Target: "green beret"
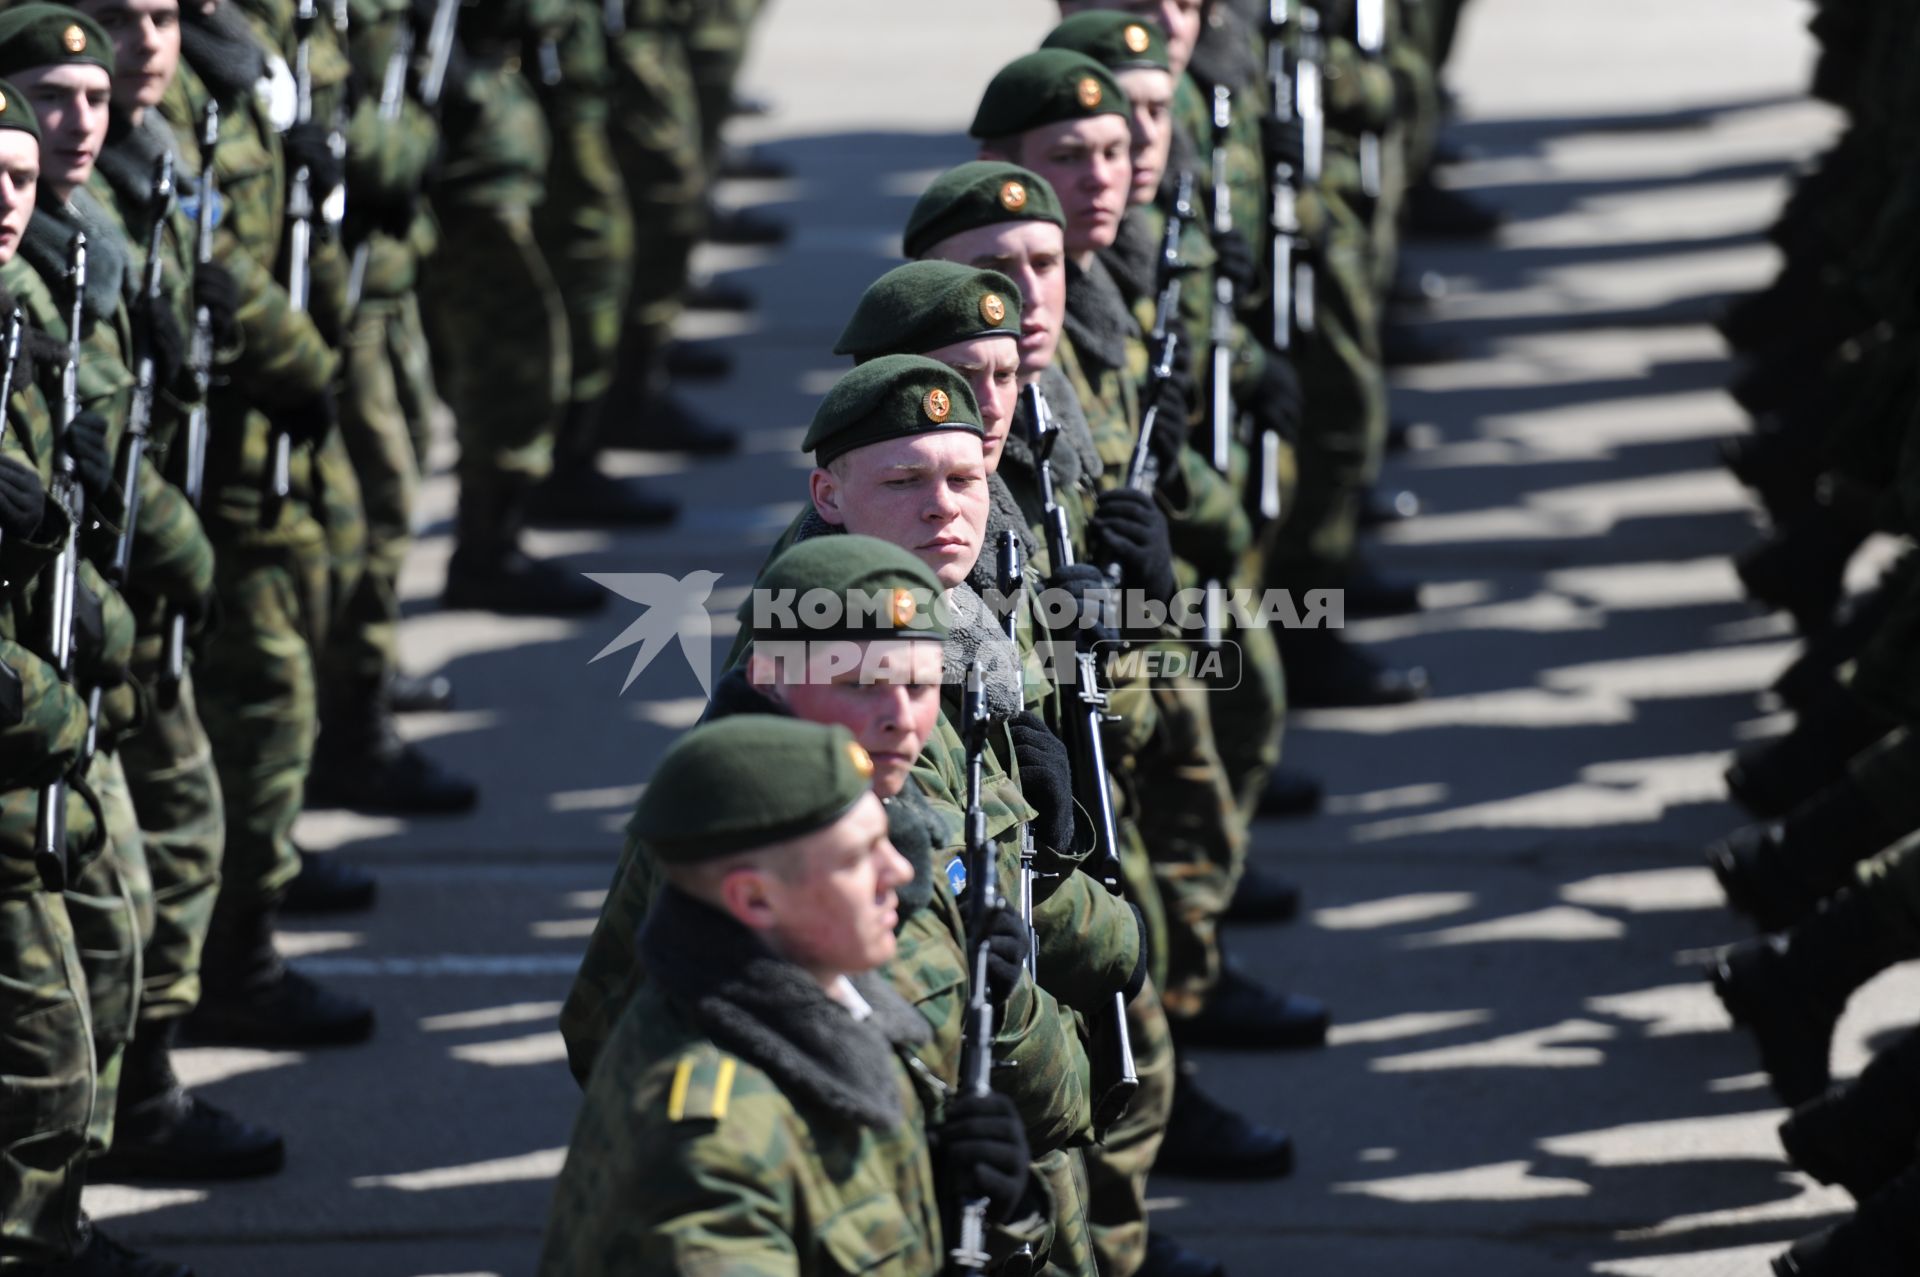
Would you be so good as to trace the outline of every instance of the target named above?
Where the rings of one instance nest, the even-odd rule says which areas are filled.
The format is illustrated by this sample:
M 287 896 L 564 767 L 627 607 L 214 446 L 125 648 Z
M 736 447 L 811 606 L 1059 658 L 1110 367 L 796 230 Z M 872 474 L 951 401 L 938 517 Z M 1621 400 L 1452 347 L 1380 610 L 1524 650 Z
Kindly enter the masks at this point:
M 858 365 L 838 382 L 820 403 L 801 448 L 814 453 L 816 464 L 823 466 L 848 451 L 884 441 L 937 431 L 964 430 L 985 438 L 976 401 L 967 381 L 946 365 L 919 355 L 886 355 Z
M 874 764 L 847 728 L 775 715 L 749 714 L 729 717 L 695 727 L 672 746 L 655 769 L 628 825 L 628 833 L 646 843 L 648 853 L 662 865 L 696 864 L 802 837 L 839 821 L 870 788 Z
M 0 76 L 10 76 L 19 70 L 66 64 L 96 65 L 112 75 L 114 68 L 114 50 L 111 40 L 93 19 L 66 6 L 47 3 L 30 3 L 0 13 Z
M 39 141 L 41 135 L 36 116 L 24 94 L 9 82 L 0 79 L 0 129 L 15 129 L 29 134 Z
M 1171 71 L 1165 32 L 1158 24 L 1124 13 L 1107 10 L 1091 10 L 1068 17 L 1042 41 L 1042 49 L 1063 49 L 1085 54 L 1114 72 L 1135 69 Z
M 1064 49 L 1043 49 L 1014 60 L 998 72 L 987 87 L 968 133 L 976 139 L 987 140 L 1012 137 L 1045 125 L 1111 114 L 1130 120 L 1130 101 L 1104 66 L 1083 54 Z
M 751 600 L 750 621 L 754 643 L 845 639 L 854 640 L 893 639 L 944 641 L 948 634 L 943 588 L 930 569 L 909 551 L 878 538 L 850 534 L 817 537 L 797 543 L 776 558 L 756 582 Z
M 904 255 L 918 258 L 938 242 L 965 231 L 1012 221 L 1033 220 L 1050 222 L 1065 229 L 1065 217 L 1055 193 L 1046 179 L 1022 167 L 1002 161 L 970 161 L 939 176 L 917 202 L 904 231 Z
M 920 354 L 974 339 L 999 336 L 1019 338 L 1022 298 L 1016 285 L 1001 273 L 952 262 L 934 260 L 909 263 L 889 271 L 867 289 L 833 350 L 861 361 L 892 353 Z

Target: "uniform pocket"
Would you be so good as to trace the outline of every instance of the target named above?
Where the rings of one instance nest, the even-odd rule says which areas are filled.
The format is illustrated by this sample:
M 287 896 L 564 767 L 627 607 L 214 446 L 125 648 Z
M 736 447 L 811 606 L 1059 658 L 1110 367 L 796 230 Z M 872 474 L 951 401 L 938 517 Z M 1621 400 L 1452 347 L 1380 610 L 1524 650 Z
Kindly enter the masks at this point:
M 844 1210 L 830 1219 L 820 1231 L 821 1243 L 833 1262 L 835 1271 L 850 1273 L 878 1272 L 906 1251 L 914 1240 L 914 1232 L 897 1199 L 887 1195 L 877 1195 Z

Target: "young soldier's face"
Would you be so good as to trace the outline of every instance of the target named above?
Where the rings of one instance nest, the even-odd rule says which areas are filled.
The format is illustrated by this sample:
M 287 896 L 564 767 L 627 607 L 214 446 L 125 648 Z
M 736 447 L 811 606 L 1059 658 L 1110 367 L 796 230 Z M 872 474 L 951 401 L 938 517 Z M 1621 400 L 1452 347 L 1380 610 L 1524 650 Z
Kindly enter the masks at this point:
M 35 207 L 39 169 L 39 145 L 31 135 L 16 129 L 0 130 L 0 265 L 10 261 L 18 250 L 22 235 Z
M 936 243 L 924 256 L 997 271 L 1010 277 L 1022 292 L 1023 306 L 1018 349 L 1021 381 L 1032 380 L 1053 363 L 1064 318 L 1066 295 L 1065 247 L 1062 229 L 1050 222 L 1028 221 L 1002 223 L 968 230 Z
M 1108 114 L 1042 126 L 1021 135 L 1020 154 L 1006 157 L 1046 178 L 1060 200 L 1066 219 L 1065 247 L 1069 255 L 1089 255 L 1112 245 L 1128 205 L 1131 182 L 1132 129 L 1127 118 Z
M 798 859 L 790 873 L 767 873 L 763 880 L 768 937 L 777 951 L 824 982 L 869 971 L 894 957 L 898 919 L 897 889 L 912 879 L 912 867 L 889 842 L 887 817 L 879 798 L 868 792 L 838 823 L 803 840 L 789 855 Z
M 128 116 L 158 105 L 171 83 L 179 63 L 181 45 L 179 0 L 80 0 L 75 6 L 96 19 L 114 41 L 116 71 L 113 77 L 112 107 Z
M 90 64 L 60 64 L 16 71 L 11 78 L 33 106 L 42 130 L 41 162 L 43 179 L 61 201 L 89 179 L 103 145 L 109 122 L 110 77 L 104 69 Z
M 866 445 L 844 454 L 829 468 L 816 468 L 811 475 L 811 493 L 817 513 L 826 521 L 851 533 L 876 537 L 911 551 L 934 573 L 944 588 L 962 582 L 979 557 L 984 541 L 989 495 L 981 437 L 970 432 L 945 430 Z
M 969 382 L 979 406 L 984 430 L 983 451 L 988 475 L 996 472 L 1017 402 L 1021 367 L 1020 350 L 1014 339 L 1005 337 L 987 337 L 954 344 L 926 352 L 927 356 L 951 367 Z
M 805 669 L 796 669 L 757 650 L 749 660 L 749 677 L 798 717 L 812 722 L 842 725 L 852 732 L 874 762 L 873 791 L 883 799 L 898 795 L 935 728 L 941 709 L 943 643 L 924 640 L 841 641 L 806 643 Z
M 1159 70 L 1142 68 L 1119 72 L 1117 78 L 1128 95 L 1132 110 L 1132 131 L 1130 204 L 1138 206 L 1151 203 L 1157 194 L 1168 164 L 1173 134 L 1171 111 L 1174 91 L 1173 77 Z

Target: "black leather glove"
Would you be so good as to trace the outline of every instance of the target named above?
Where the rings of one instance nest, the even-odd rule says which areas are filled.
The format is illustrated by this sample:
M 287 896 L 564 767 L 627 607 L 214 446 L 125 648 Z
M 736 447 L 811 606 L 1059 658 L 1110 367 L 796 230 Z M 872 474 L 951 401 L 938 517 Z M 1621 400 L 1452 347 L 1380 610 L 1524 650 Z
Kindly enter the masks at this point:
M 1213 244 L 1216 254 L 1216 271 L 1232 282 L 1238 294 L 1244 296 L 1254 288 L 1256 263 L 1253 250 L 1244 236 L 1236 228 L 1221 232 L 1216 232 L 1213 237 Z
M 283 145 L 289 177 L 297 169 L 303 166 L 309 170 L 311 190 L 317 203 L 327 192 L 340 185 L 343 180 L 342 164 L 331 148 L 328 126 L 318 121 L 310 121 L 303 124 L 295 124 L 283 134 Z
M 1268 165 L 1289 164 L 1298 176 L 1304 166 L 1305 144 L 1303 125 L 1297 117 L 1284 123 L 1276 121 L 1270 115 L 1262 117 L 1261 128 L 1264 155 Z
M 1003 1005 L 1025 971 L 1030 949 L 1030 939 L 1027 926 L 1017 911 L 1008 904 L 1003 904 L 988 915 L 984 923 L 984 936 L 968 931 L 968 947 L 970 956 L 975 944 L 984 939 L 987 949 L 988 996 L 995 1005 Z
M 211 262 L 195 267 L 193 298 L 196 305 L 206 307 L 209 314 L 211 334 L 216 345 L 229 346 L 238 338 L 237 312 L 240 300 L 239 288 L 231 273 L 217 263 Z
M 1269 350 L 1264 372 L 1253 389 L 1247 407 L 1260 431 L 1277 433 L 1291 444 L 1298 441 L 1304 409 L 1304 391 L 1289 357 Z
M 67 345 L 29 323 L 23 331 L 18 362 L 15 367 L 14 384 L 20 386 L 36 382 L 42 370 L 58 368 L 64 365 L 69 353 Z
M 155 386 L 164 387 L 171 385 L 185 363 L 186 351 L 185 337 L 170 308 L 163 304 L 142 307 L 142 319 L 154 366 Z
M 1177 591 L 1167 519 L 1150 495 L 1124 487 L 1101 493 L 1087 531 L 1089 547 L 1096 562 L 1114 562 L 1120 566 L 1123 587 L 1169 605 Z
M 337 410 L 331 393 L 322 392 L 296 404 L 269 414 L 274 425 L 287 432 L 295 445 L 316 444 L 324 440 L 337 422 Z
M 107 441 L 108 422 L 104 416 L 94 410 L 82 410 L 68 427 L 62 439 L 63 450 L 73 459 L 77 477 L 89 500 L 104 506 L 113 495 L 114 463 Z
M 1026 1194 L 1031 1156 L 1020 1115 L 1010 1098 L 996 1091 L 982 1096 L 960 1095 L 948 1103 L 937 1137 L 946 1179 L 957 1201 L 965 1202 L 986 1198 L 988 1220 L 1003 1224 L 1012 1222 Z
M 40 526 L 45 514 L 45 493 L 37 474 L 25 464 L 11 458 L 0 458 L 0 535 L 24 539 L 30 537 Z
M 119 686 L 127 680 L 128 672 L 124 666 L 106 662 L 102 656 L 106 640 L 102 601 L 84 581 L 79 582 L 74 595 L 73 628 L 75 670 L 78 680 L 86 686 L 107 689 Z
M 1074 612 L 1070 626 L 1075 642 L 1084 648 L 1099 642 L 1119 642 L 1117 606 L 1111 583 L 1102 569 L 1092 564 L 1082 563 L 1060 568 L 1045 582 L 1045 589 L 1063 591 L 1074 599 Z
M 1066 747 L 1039 716 L 1028 710 L 1010 720 L 1010 732 L 1013 740 L 1021 792 L 1038 813 L 1030 825 L 1037 844 L 1054 851 L 1069 852 L 1075 849 L 1076 827 L 1070 755 Z

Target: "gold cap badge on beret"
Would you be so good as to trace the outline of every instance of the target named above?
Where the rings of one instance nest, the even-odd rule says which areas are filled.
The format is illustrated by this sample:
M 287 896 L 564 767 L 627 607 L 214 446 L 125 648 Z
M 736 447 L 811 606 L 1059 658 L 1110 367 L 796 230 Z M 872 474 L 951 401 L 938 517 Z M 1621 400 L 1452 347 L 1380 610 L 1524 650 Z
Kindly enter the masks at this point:
M 1146 53 L 1150 46 L 1150 39 L 1145 27 L 1136 24 L 1126 26 L 1124 33 L 1124 40 L 1128 49 L 1135 54 Z
M 8 103 L 4 93 L 0 93 L 0 115 L 4 114 L 8 107 Z
M 847 741 L 845 747 L 848 758 L 856 773 L 865 778 L 869 778 L 873 775 L 874 765 L 869 754 L 857 741 Z
M 946 423 L 951 414 L 951 403 L 948 395 L 942 390 L 936 388 L 929 391 L 925 397 L 923 405 L 926 416 L 936 424 Z
M 997 293 L 987 292 L 981 298 L 979 307 L 983 320 L 992 325 L 999 325 L 1006 317 L 1006 304 Z
M 1080 80 L 1077 87 L 1077 98 L 1084 109 L 1092 110 L 1100 106 L 1103 96 L 1102 88 L 1097 80 L 1089 76 Z
M 900 588 L 893 591 L 891 599 L 890 616 L 894 628 L 904 628 L 910 624 L 916 615 L 917 605 L 913 595 L 908 589 Z
M 1000 203 L 1008 212 L 1018 212 L 1026 206 L 1029 197 L 1026 189 L 1022 183 L 1010 180 L 1004 183 L 999 194 Z
M 63 33 L 62 38 L 63 45 L 70 53 L 77 54 L 84 52 L 87 47 L 87 36 L 78 24 L 68 26 Z

